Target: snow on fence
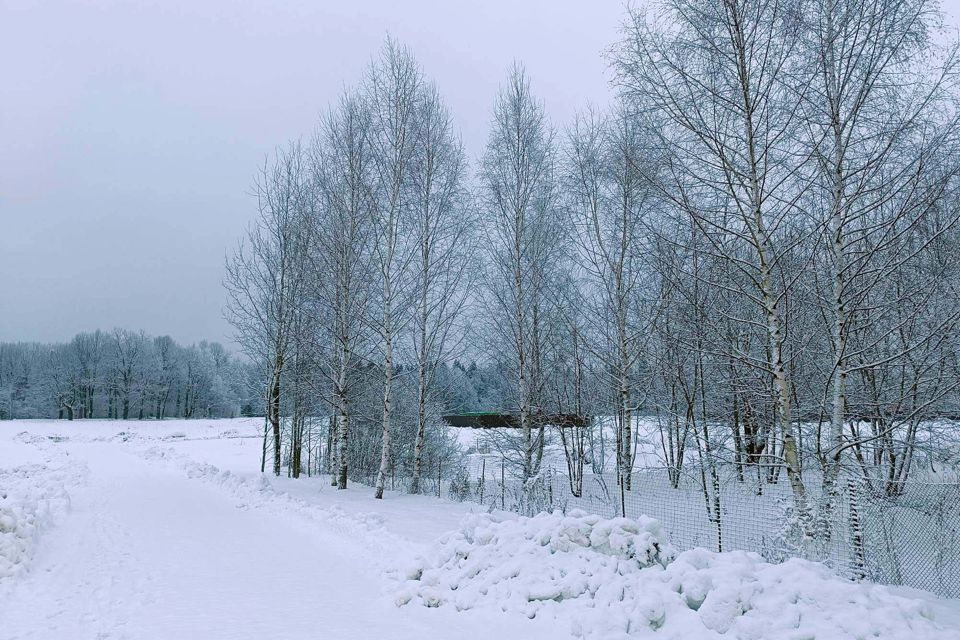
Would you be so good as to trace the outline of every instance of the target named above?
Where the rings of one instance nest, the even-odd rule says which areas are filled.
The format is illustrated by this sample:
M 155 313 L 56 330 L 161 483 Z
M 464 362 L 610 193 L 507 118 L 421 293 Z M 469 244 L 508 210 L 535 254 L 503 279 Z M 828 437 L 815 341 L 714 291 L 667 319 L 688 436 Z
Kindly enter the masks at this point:
M 629 487 L 621 491 L 616 474 L 584 474 L 580 496 L 574 495 L 569 477 L 547 468 L 526 484 L 511 475 L 508 466 L 488 455 L 477 464 L 469 464 L 470 473 L 451 483 L 450 492 L 453 497 L 530 515 L 545 511 L 578 509 L 606 517 L 646 515 L 658 519 L 679 551 L 700 547 L 716 550 L 742 550 L 755 552 L 776 563 L 795 556 L 822 562 L 844 577 L 921 588 L 945 597 L 960 598 L 960 484 L 909 481 L 898 486 L 895 495 L 853 475 L 842 477 L 829 513 L 820 508 L 819 479 L 805 473 L 814 522 L 805 524 L 795 517 L 791 489 L 782 471 L 775 467 L 745 467 L 742 472 L 725 468 L 715 481 L 698 467 L 686 468 L 678 475 L 665 468 L 634 469 Z

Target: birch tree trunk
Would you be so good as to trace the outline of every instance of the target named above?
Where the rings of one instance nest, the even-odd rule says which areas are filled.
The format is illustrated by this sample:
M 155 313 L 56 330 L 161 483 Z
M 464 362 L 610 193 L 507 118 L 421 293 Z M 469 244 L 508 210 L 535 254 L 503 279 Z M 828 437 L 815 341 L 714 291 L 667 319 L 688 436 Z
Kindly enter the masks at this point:
M 282 359 L 279 356 L 274 363 L 274 368 L 269 389 L 268 414 L 272 430 L 273 448 L 273 474 L 279 477 L 281 470 L 281 377 L 281 373 L 283 365 Z

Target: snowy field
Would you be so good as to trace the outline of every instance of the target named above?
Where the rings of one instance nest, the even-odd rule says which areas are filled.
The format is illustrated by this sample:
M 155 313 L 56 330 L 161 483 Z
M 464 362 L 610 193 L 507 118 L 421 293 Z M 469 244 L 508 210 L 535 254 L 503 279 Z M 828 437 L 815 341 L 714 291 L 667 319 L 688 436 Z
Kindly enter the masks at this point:
M 718 554 L 699 549 L 678 553 L 656 520 L 608 520 L 577 512 L 522 518 L 512 514 L 488 514 L 476 505 L 390 492 L 380 503 L 361 485 L 339 493 L 320 478 L 272 478 L 258 474 L 262 421 L 250 420 L 135 422 L 0 422 L 0 639 L 243 639 L 247 638 L 456 639 L 668 638 L 811 639 L 881 638 L 913 640 L 960 638 L 960 602 L 939 600 L 923 592 L 844 582 L 819 565 L 795 560 L 775 566 L 743 552 Z

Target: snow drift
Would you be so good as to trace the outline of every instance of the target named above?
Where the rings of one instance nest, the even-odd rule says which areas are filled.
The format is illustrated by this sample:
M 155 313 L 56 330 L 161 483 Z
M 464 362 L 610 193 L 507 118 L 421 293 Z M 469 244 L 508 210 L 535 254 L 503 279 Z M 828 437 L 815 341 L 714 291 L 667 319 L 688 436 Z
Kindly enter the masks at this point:
M 440 538 L 428 554 L 411 567 L 395 599 L 399 606 L 414 602 L 428 607 L 451 606 L 459 610 L 486 607 L 522 612 L 529 617 L 548 616 L 568 621 L 574 636 L 606 640 L 631 637 L 752 639 L 771 638 L 817 640 L 866 639 L 915 640 L 960 638 L 960 633 L 939 627 L 926 603 L 902 597 L 883 586 L 845 582 L 821 565 L 800 560 L 770 565 L 757 554 L 742 552 L 715 553 L 699 548 L 676 555 L 655 519 L 607 519 L 574 511 L 565 515 L 558 512 L 528 518 L 500 515 L 470 515 L 459 530 Z

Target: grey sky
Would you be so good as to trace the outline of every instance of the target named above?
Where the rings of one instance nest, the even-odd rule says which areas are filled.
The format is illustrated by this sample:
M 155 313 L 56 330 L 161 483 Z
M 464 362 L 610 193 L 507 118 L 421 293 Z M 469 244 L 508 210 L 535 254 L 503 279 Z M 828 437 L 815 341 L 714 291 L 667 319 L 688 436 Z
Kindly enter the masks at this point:
M 602 105 L 609 100 L 606 66 L 600 52 L 614 42 L 625 10 L 622 0 L 578 1 L 486 0 L 468 3 L 451 0 L 310 1 L 160 0 L 145 2 L 71 2 L 0 0 L 0 340 L 62 340 L 81 330 L 119 326 L 170 334 L 179 340 L 224 339 L 230 332 L 220 313 L 225 301 L 221 283 L 224 252 L 240 238 L 256 204 L 249 193 L 253 172 L 275 145 L 310 132 L 320 111 L 361 72 L 388 32 L 409 46 L 446 97 L 473 158 L 482 150 L 494 94 L 514 58 L 525 64 L 555 123 L 562 123 L 588 102 Z M 958 0 L 946 4 L 955 16 Z
M 253 172 L 275 145 L 310 132 L 320 111 L 348 84 L 355 81 L 388 32 L 409 46 L 446 97 L 472 157 L 482 149 L 495 91 L 514 58 L 525 63 L 554 120 L 561 122 L 588 101 L 603 104 L 609 97 L 601 51 L 614 41 L 624 8 L 619 0 L 597 3 L 500 0 L 466 4 L 452 1 L 301 2 L 162 0 L 154 2 L 0 2 L 0 340 L 64 340 L 77 331 L 120 326 L 173 335 L 177 340 L 224 339 L 230 332 L 220 313 L 225 300 L 221 284 L 224 251 L 239 239 L 256 204 L 249 194 Z

